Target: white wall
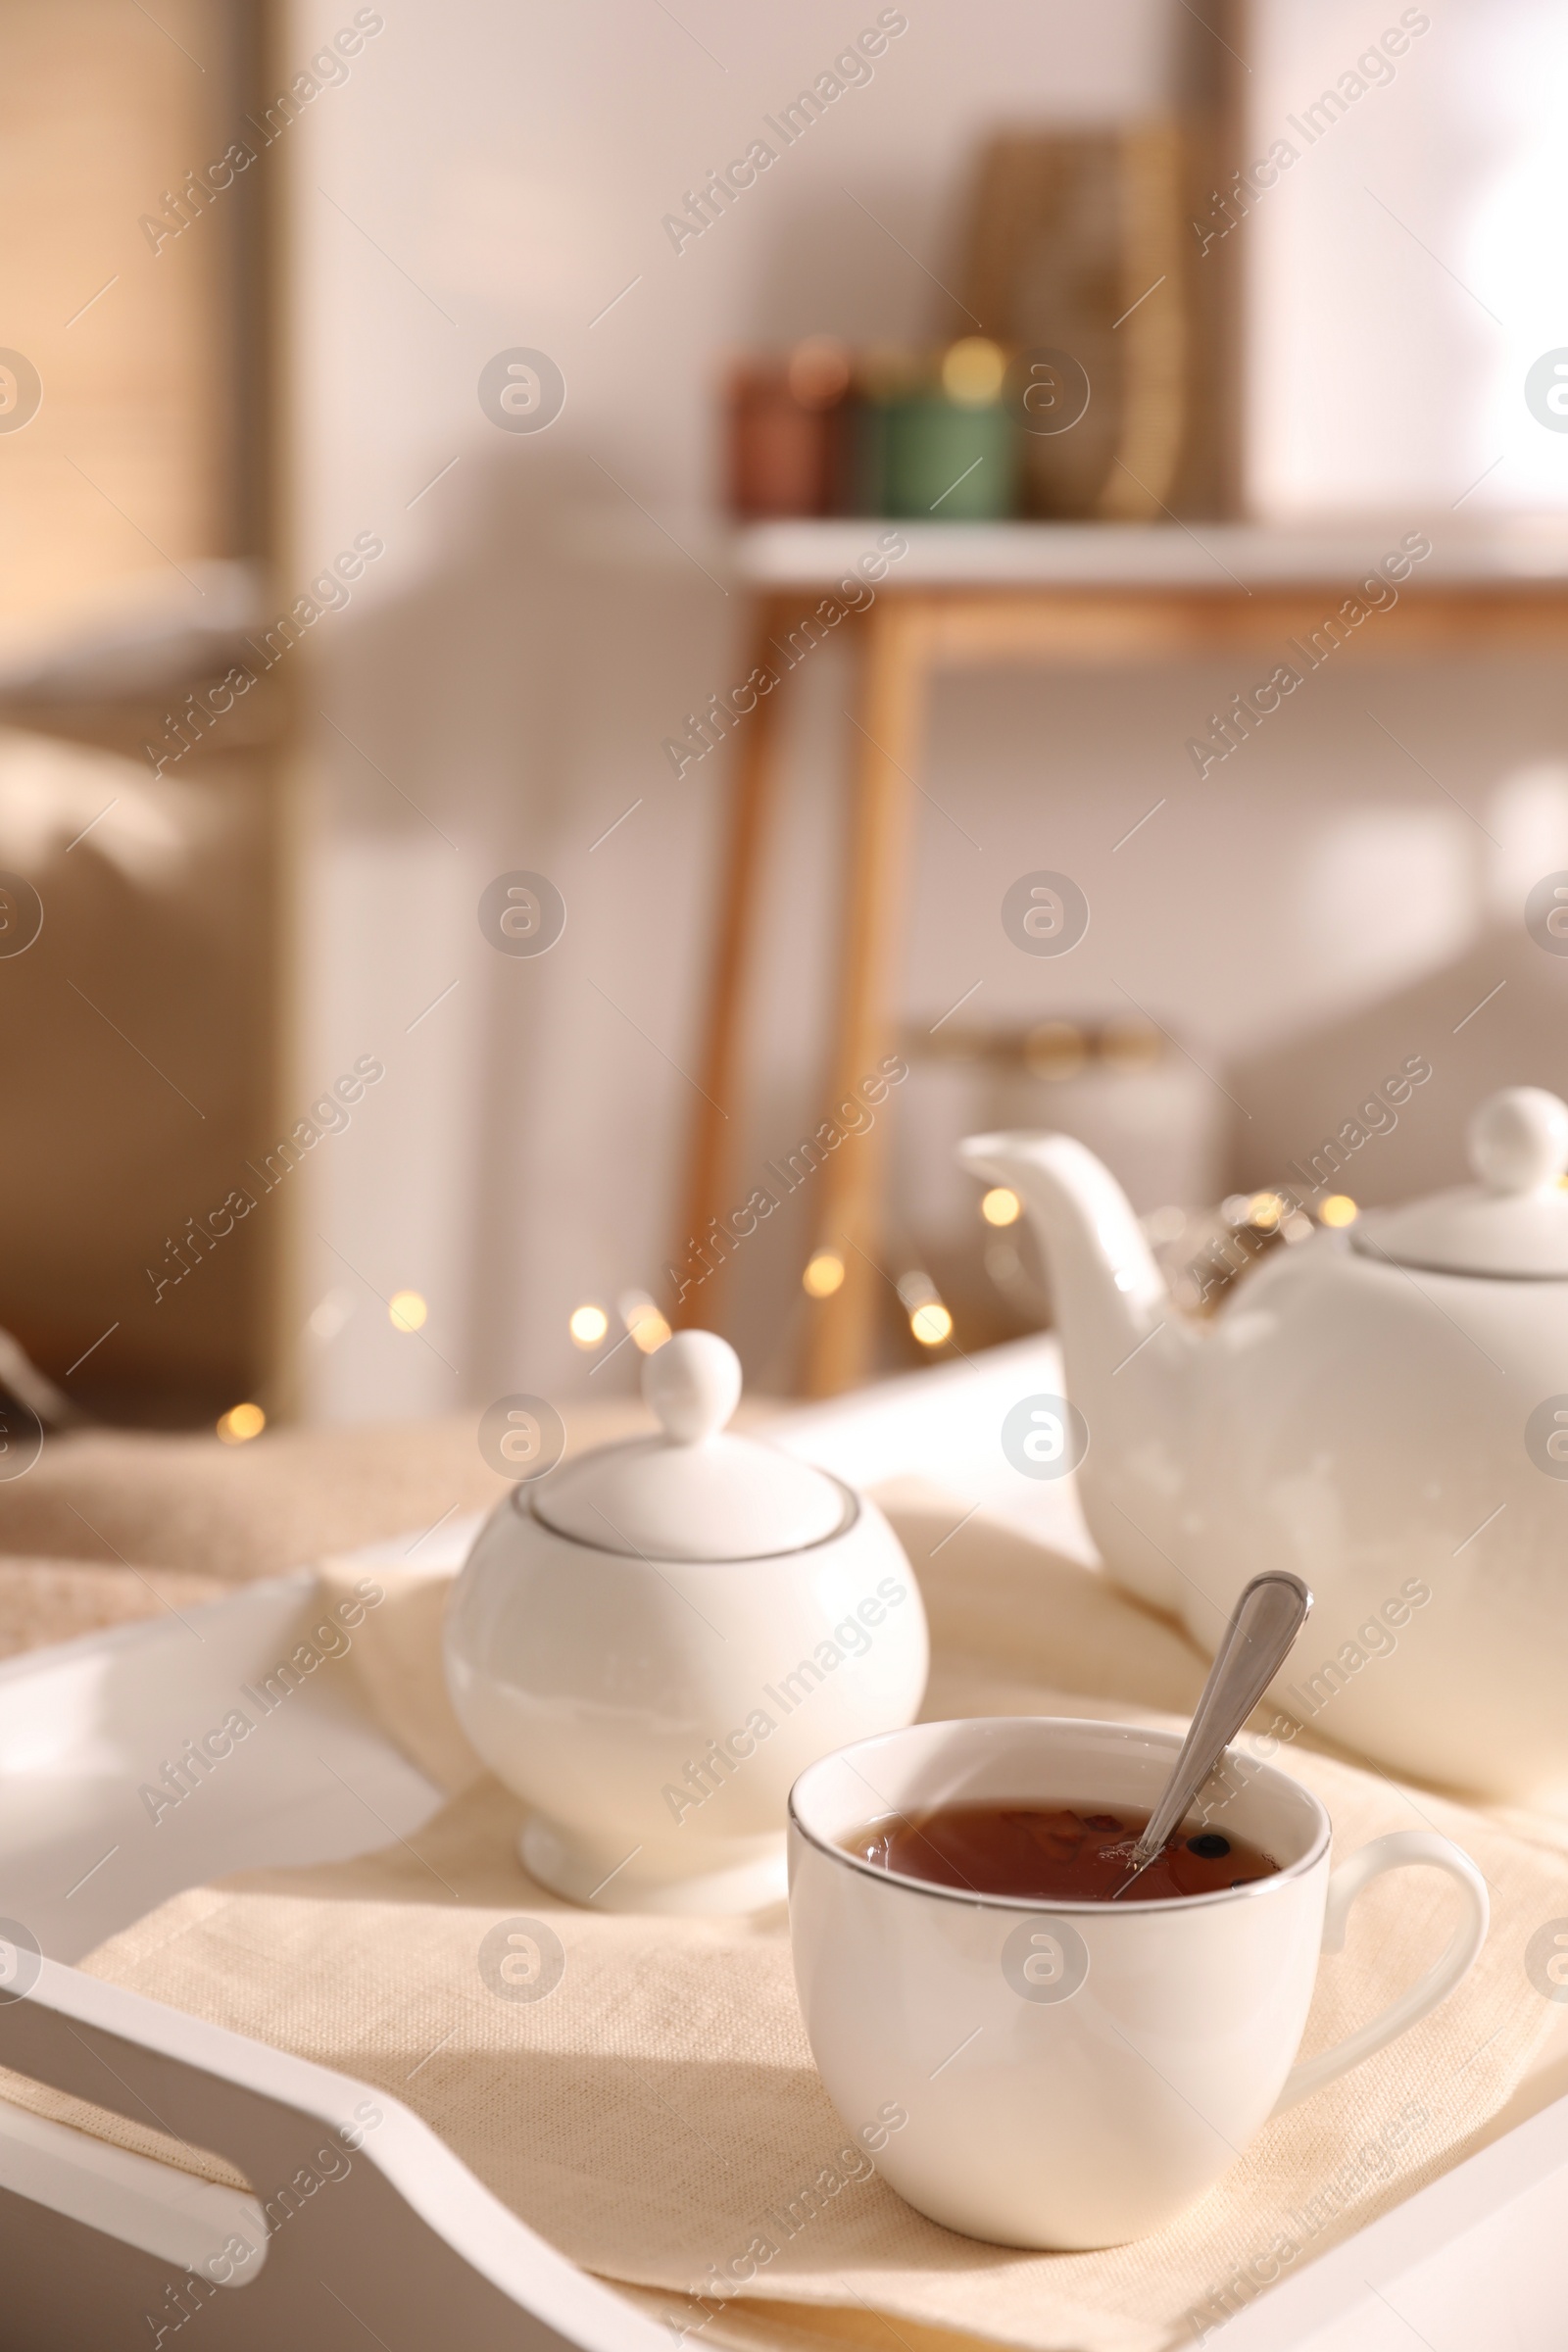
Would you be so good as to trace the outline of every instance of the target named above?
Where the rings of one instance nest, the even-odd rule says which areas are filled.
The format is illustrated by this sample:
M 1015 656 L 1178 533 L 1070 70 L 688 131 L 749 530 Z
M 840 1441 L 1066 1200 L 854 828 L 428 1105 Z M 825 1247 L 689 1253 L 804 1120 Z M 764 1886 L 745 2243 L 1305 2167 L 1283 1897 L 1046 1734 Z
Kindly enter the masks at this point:
M 388 1075 L 310 1163 L 297 1316 L 329 1301 L 309 1348 L 308 1410 L 337 1417 L 472 1407 L 514 1388 L 567 1396 L 589 1381 L 564 1330 L 577 1299 L 658 1280 L 669 1239 L 694 1063 L 722 781 L 716 758 L 675 781 L 659 746 L 685 710 L 744 673 L 741 612 L 703 571 L 715 383 L 728 346 L 818 330 L 921 338 L 940 314 L 954 209 L 975 142 L 999 121 L 1117 115 L 1155 101 L 1164 83 L 1167 9 L 997 0 L 920 6 L 876 68 L 700 242 L 672 252 L 660 219 L 877 15 L 810 0 L 786 15 L 684 0 L 678 16 L 629 0 L 550 11 L 426 0 L 385 8 L 386 25 L 289 135 L 296 220 L 299 581 L 368 529 L 387 548 L 303 654 L 315 721 L 308 789 L 301 1102 L 360 1053 L 379 1054 Z M 1483 819 L 1516 774 L 1561 757 L 1561 715 L 1546 680 L 1397 675 L 1380 696 L 1337 680 L 1200 787 L 1181 746 L 1219 697 L 1251 680 L 1221 668 L 1109 680 L 969 679 L 939 696 L 927 781 L 982 847 L 925 820 L 906 991 L 928 1023 L 979 975 L 989 1017 L 1118 1007 L 1128 990 L 1216 1064 L 1309 1033 L 1462 953 L 1487 921 L 1488 843 L 1365 719 L 1368 703 Z M 1281 506 L 1389 491 L 1434 531 L 1482 462 L 1485 357 L 1433 313 L 1405 256 L 1342 278 L 1300 247 L 1341 233 L 1302 180 L 1254 230 L 1309 287 L 1317 352 L 1372 349 L 1352 402 L 1339 359 L 1337 427 L 1323 430 L 1282 285 L 1265 306 L 1263 477 Z M 787 809 L 740 1166 L 815 1119 L 820 1002 L 828 984 L 846 675 L 828 648 L 795 699 Z M 1038 864 L 1076 873 L 1097 908 L 1085 948 L 1047 973 L 1006 947 L 994 912 L 1007 880 Z M 503 958 L 480 937 L 474 909 L 486 881 L 512 866 L 550 873 L 570 909 L 562 943 L 540 960 Z M 545 434 L 504 435 L 479 411 L 481 366 L 511 345 L 547 350 L 566 376 L 566 410 Z M 1464 43 L 1439 25 L 1367 123 L 1399 122 L 1396 164 L 1449 118 Z M 783 1219 L 749 1275 L 745 1347 L 755 1371 L 777 1375 L 798 1293 Z M 1444 360 L 1420 434 L 1409 418 L 1409 353 L 1359 339 L 1396 283 L 1411 342 Z M 1552 768 L 1514 826 L 1568 846 L 1568 795 Z M 300 62 L 353 14 L 342 0 L 300 10 Z M 406 1285 L 431 1301 L 419 1340 L 393 1332 L 382 1301 Z M 1110 846 L 1161 795 L 1168 805 L 1124 850 Z M 626 1348 L 593 1387 L 630 1382 Z

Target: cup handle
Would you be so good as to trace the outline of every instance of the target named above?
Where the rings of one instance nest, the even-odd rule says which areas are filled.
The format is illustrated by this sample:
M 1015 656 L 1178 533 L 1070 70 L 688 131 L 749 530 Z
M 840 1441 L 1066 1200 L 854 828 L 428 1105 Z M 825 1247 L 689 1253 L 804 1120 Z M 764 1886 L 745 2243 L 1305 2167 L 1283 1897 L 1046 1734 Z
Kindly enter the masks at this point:
M 1276 2115 L 1351 2070 L 1427 2016 L 1457 1986 L 1473 1965 L 1487 1936 L 1491 1912 L 1485 1879 L 1471 1858 L 1449 1840 L 1430 1832 L 1394 1833 L 1371 1841 L 1334 1872 L 1327 1890 L 1322 1949 L 1332 1954 L 1343 1950 L 1348 1917 L 1354 1900 L 1373 1880 L 1390 1871 L 1420 1865 L 1442 1869 L 1460 1886 L 1468 1899 L 1468 1913 L 1439 1960 L 1421 1979 L 1382 2013 L 1332 2047 L 1294 2066 L 1273 2111 Z

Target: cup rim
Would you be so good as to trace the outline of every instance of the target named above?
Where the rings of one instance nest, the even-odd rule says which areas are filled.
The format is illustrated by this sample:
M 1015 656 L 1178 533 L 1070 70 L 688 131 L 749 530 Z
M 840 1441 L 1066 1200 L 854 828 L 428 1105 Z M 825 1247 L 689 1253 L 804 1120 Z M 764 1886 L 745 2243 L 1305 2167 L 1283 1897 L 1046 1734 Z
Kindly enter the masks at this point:
M 1314 1834 L 1304 1853 L 1267 1877 L 1197 1895 L 1152 1898 L 1125 1907 L 1095 1899 L 1059 1899 L 972 1891 L 884 1869 L 849 1852 L 808 1826 L 797 1803 L 806 1782 L 842 1759 L 924 1730 L 1013 1726 L 1118 1735 L 1128 1740 L 1149 1740 L 1178 1753 L 1186 1734 L 1107 1719 L 1044 1716 L 945 1718 L 936 1723 L 909 1725 L 849 1743 L 805 1768 L 790 1788 L 787 1817 L 790 1829 L 824 1857 L 860 1874 L 882 1887 L 956 1902 L 972 1909 L 994 1909 L 1030 1915 L 1065 1914 L 1133 1920 L 1194 1911 L 1232 1902 L 1259 1899 L 1306 1877 L 1325 1857 L 1332 1836 L 1332 1821 L 1319 1797 L 1301 1783 L 1261 1761 L 1255 1765 L 1256 1776 L 1278 1783 L 1318 1816 Z

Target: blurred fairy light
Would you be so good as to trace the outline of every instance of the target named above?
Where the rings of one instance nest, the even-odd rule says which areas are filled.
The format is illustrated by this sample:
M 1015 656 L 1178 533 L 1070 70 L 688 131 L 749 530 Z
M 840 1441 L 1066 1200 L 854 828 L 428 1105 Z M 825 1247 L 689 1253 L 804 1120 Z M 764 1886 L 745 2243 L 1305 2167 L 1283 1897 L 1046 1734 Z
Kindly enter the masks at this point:
M 267 1424 L 267 1417 L 263 1408 L 255 1402 L 247 1401 L 237 1404 L 221 1415 L 217 1422 L 217 1434 L 220 1442 L 230 1445 L 244 1444 L 262 1434 Z
M 568 1331 L 573 1342 L 580 1349 L 589 1350 L 597 1348 L 603 1341 L 609 1331 L 609 1317 L 603 1308 L 596 1304 L 586 1303 L 575 1308 L 568 1318 Z
M 922 1270 L 912 1268 L 898 1279 L 897 1287 L 900 1298 L 907 1313 L 911 1334 L 920 1345 L 929 1348 L 941 1347 L 953 1332 L 953 1317 L 941 1298 L 930 1276 Z
M 417 1333 L 425 1323 L 429 1311 L 423 1296 L 410 1288 L 396 1292 L 388 1304 L 389 1318 L 394 1328 L 407 1334 Z
M 941 365 L 941 386 L 948 399 L 961 407 L 988 408 L 999 398 L 1006 373 L 1006 356 L 998 344 L 983 336 L 967 336 L 956 341 L 946 352 Z
M 843 1285 L 846 1269 L 842 1256 L 833 1250 L 821 1250 L 813 1253 L 803 1272 L 802 1279 L 803 1287 L 810 1298 L 821 1299 L 830 1297 Z
M 1004 1227 L 1015 1222 L 1021 1213 L 1021 1202 L 1017 1195 L 1008 1187 L 994 1187 L 983 1195 L 979 1203 L 981 1215 L 986 1222 L 994 1227 Z
M 1259 1192 L 1251 1197 L 1248 1204 L 1248 1222 L 1259 1231 L 1271 1232 L 1279 1225 L 1286 1210 L 1286 1204 L 1279 1195 L 1272 1192 Z
M 628 1334 L 639 1350 L 646 1355 L 655 1352 L 671 1335 L 670 1326 L 651 1297 L 643 1291 L 632 1291 L 622 1295 L 617 1301 L 617 1308 Z
M 312 1311 L 308 1319 L 308 1327 L 312 1337 L 323 1346 L 336 1338 L 352 1316 L 355 1302 L 352 1295 L 345 1286 L 329 1291 Z
M 850 383 L 852 370 L 850 356 L 845 346 L 833 338 L 819 336 L 807 339 L 796 347 L 788 362 L 787 378 L 791 396 L 808 408 L 824 408 L 840 398 Z
M 1343 1228 L 1352 1223 L 1359 1213 L 1356 1202 L 1349 1196 L 1333 1195 L 1326 1198 L 1319 1206 L 1318 1215 L 1321 1223 L 1332 1228 Z

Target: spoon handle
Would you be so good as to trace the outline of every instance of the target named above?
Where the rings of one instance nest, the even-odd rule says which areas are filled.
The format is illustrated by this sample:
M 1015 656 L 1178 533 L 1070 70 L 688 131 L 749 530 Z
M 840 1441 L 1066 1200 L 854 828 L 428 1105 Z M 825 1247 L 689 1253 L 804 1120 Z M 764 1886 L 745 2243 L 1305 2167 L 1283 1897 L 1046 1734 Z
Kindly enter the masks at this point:
M 1139 1871 L 1152 1861 L 1178 1827 L 1230 1742 L 1278 1672 L 1312 1605 L 1312 1594 L 1301 1579 L 1287 1571 L 1267 1571 L 1251 1580 L 1242 1592 L 1218 1650 L 1167 1787 L 1130 1857 Z

